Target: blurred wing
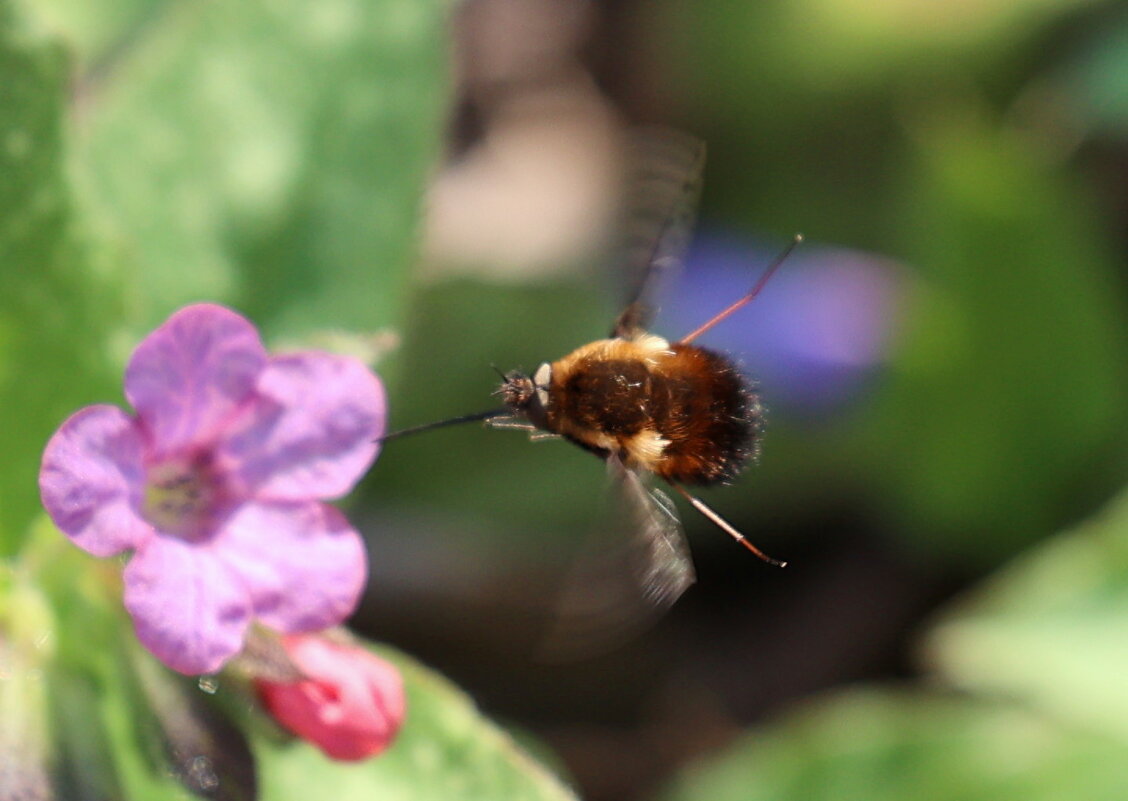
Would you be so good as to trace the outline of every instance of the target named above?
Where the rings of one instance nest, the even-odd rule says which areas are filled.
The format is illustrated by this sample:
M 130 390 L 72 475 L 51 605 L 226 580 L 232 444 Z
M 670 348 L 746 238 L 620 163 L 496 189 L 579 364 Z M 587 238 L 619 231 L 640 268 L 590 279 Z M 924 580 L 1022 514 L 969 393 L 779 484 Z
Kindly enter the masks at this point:
M 679 268 L 691 240 L 701 188 L 706 152 L 704 141 L 672 129 L 646 128 L 632 133 L 628 154 L 620 259 L 627 282 L 626 305 L 612 332 L 613 336 L 627 336 L 632 332 L 646 326 L 652 313 L 654 292 L 659 278 Z
M 614 455 L 607 460 L 613 495 L 613 510 L 609 518 L 596 534 L 596 541 L 577 561 L 564 583 L 552 626 L 539 654 L 543 658 L 555 661 L 581 658 L 607 651 L 653 624 L 695 580 L 691 556 L 672 502 L 662 491 L 646 488 L 636 473 L 624 467 Z

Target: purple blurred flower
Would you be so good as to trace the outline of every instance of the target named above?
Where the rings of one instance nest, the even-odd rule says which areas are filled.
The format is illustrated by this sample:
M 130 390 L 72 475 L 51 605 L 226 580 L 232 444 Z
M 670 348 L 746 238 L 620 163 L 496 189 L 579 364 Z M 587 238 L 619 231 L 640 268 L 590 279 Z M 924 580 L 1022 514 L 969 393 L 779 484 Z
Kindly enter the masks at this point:
M 201 303 L 179 310 L 137 347 L 125 371 L 125 394 L 136 416 L 109 405 L 88 406 L 67 419 L 46 445 L 40 476 L 41 498 L 54 523 L 79 547 L 101 558 L 132 550 L 124 575 L 124 600 L 141 642 L 170 668 L 189 674 L 213 672 L 240 650 L 252 618 L 281 632 L 307 632 L 337 624 L 354 609 L 368 573 L 363 542 L 338 510 L 320 501 L 345 495 L 374 460 L 385 421 L 385 397 L 380 381 L 358 360 L 315 351 L 269 357 L 252 323 L 224 307 Z
M 904 270 L 894 262 L 870 254 L 804 244 L 788 260 L 752 305 L 701 337 L 698 343 L 740 356 L 751 372 L 767 389 L 771 405 L 822 412 L 848 400 L 865 378 L 885 363 L 906 282 Z M 695 328 L 743 295 L 776 254 L 735 238 L 715 235 L 703 235 L 694 245 L 671 296 L 678 299 L 667 306 L 656 329 L 674 339 Z

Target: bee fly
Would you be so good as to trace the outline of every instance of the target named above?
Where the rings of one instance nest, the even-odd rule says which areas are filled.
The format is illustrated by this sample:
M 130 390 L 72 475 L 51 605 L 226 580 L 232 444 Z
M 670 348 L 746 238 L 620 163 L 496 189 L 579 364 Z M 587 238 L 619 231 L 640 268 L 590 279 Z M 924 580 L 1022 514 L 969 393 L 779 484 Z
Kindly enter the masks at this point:
M 520 371 L 504 372 L 497 392 L 505 407 L 401 430 L 385 436 L 384 440 L 479 419 L 492 428 L 525 430 L 535 440 L 564 438 L 604 460 L 628 510 L 636 553 L 631 558 L 633 577 L 651 608 L 669 607 L 694 579 L 692 565 L 672 502 L 658 490 L 645 488 L 640 478 L 650 474 L 660 477 L 707 518 L 764 561 L 781 567 L 787 564 L 767 556 L 702 501 L 689 493 L 684 486 L 711 486 L 731 482 L 759 453 L 765 411 L 757 390 L 727 356 L 694 344 L 694 340 L 752 301 L 798 243 L 800 235 L 769 266 L 748 293 L 690 333 L 672 342 L 644 330 L 649 305 L 643 297 L 657 271 L 680 260 L 687 243 L 704 155 L 703 144 L 680 135 L 677 141 L 689 147 L 689 168 L 673 184 L 674 202 L 659 203 L 661 218 L 645 252 L 637 291 L 614 325 L 610 337 L 585 344 L 556 361 L 541 364 L 530 376 Z M 650 184 L 671 184 L 668 173 L 651 174 Z
M 536 438 L 560 436 L 606 460 L 615 458 L 628 472 L 657 474 L 704 515 L 764 561 L 781 567 L 787 564 L 768 557 L 703 502 L 688 493 L 682 485 L 709 486 L 731 482 L 759 453 L 765 411 L 758 393 L 727 356 L 690 343 L 699 336 L 747 304 L 755 297 L 801 238 L 797 236 L 780 257 L 769 267 L 750 292 L 694 331 L 673 343 L 632 325 L 633 310 L 629 308 L 616 324 L 611 337 L 583 345 L 555 362 L 541 364 L 531 377 L 516 370 L 505 374 L 499 391 L 508 411 L 484 417 L 491 427 L 526 429 Z

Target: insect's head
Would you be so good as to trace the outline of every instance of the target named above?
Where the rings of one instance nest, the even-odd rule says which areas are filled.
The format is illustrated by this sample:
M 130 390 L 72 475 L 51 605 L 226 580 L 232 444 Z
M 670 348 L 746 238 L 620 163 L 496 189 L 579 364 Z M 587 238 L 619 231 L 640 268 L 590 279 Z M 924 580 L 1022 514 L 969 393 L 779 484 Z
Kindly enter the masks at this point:
M 551 368 L 550 363 L 543 363 L 531 377 L 517 370 L 502 374 L 503 381 L 496 393 L 500 396 L 508 407 L 527 416 L 532 423 L 542 425 L 550 402 Z
M 516 410 L 524 409 L 535 395 L 535 389 L 533 381 L 530 377 L 517 370 L 502 374 L 502 383 L 494 394 L 500 396 L 506 405 Z

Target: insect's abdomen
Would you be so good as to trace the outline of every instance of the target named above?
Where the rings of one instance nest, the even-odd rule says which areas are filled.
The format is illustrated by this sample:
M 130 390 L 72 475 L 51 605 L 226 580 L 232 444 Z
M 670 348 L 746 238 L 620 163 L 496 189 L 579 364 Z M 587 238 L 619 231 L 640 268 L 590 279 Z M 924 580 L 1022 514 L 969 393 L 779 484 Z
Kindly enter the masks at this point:
M 651 407 L 654 427 L 668 442 L 659 461 L 652 469 L 668 481 L 691 484 L 715 484 L 733 479 L 758 452 L 763 419 L 763 408 L 758 396 L 745 378 L 726 357 L 696 346 L 673 344 L 670 348 L 674 355 L 659 362 L 652 374 Z
M 648 341 L 604 340 L 581 348 L 553 366 L 552 400 L 547 417 L 550 429 L 601 455 L 616 453 L 630 466 L 653 471 L 667 480 L 687 484 L 713 484 L 732 479 L 757 452 L 763 413 L 759 398 L 731 362 L 723 356 L 692 345 L 669 344 L 655 336 Z

